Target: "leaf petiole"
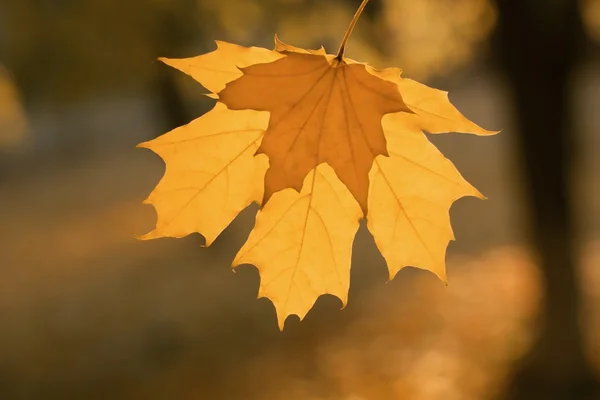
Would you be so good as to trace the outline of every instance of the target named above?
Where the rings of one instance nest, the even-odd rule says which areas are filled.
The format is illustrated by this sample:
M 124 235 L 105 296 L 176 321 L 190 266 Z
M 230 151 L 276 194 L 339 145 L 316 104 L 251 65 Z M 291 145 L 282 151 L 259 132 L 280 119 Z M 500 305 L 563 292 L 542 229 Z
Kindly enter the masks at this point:
M 336 58 L 337 60 L 341 61 L 344 55 L 346 44 L 359 18 L 367 4 L 370 0 L 363 0 L 361 4 L 354 15 L 340 45 Z

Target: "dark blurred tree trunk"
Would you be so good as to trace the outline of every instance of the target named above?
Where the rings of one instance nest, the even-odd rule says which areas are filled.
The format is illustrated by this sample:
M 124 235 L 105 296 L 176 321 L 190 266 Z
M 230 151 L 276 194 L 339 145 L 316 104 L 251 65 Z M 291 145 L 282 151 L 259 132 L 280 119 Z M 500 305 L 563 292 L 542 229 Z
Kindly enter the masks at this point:
M 577 272 L 571 197 L 569 184 L 574 148 L 573 116 L 571 106 L 570 76 L 578 60 L 584 42 L 581 22 L 576 0 L 497 0 L 499 14 L 497 43 L 502 66 L 512 86 L 519 132 L 519 149 L 524 165 L 524 180 L 529 201 L 533 239 L 542 271 L 544 294 L 538 336 L 531 349 L 513 376 L 508 397 L 515 399 L 563 399 L 567 400 L 600 399 L 596 381 L 584 353 L 582 331 L 580 321 L 581 297 Z

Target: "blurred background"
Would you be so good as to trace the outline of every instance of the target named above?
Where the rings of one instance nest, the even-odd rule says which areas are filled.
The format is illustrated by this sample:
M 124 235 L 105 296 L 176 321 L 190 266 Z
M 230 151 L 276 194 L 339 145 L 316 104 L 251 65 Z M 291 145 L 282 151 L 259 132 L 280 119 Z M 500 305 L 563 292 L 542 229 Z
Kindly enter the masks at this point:
M 201 236 L 140 242 L 133 237 L 153 228 L 156 216 L 151 206 L 140 204 L 161 177 L 165 166 L 155 154 L 134 146 L 196 118 L 213 107 L 203 88 L 186 76 L 156 61 L 158 56 L 189 57 L 215 49 L 214 39 L 271 48 L 274 34 L 292 45 L 335 51 L 360 0 L 9 0 L 0 2 L 0 399 L 285 399 L 342 400 L 385 399 L 448 400 L 517 397 L 527 387 L 532 398 L 596 399 L 592 388 L 600 373 L 600 28 L 600 1 L 422 0 L 371 0 L 350 41 L 346 56 L 380 67 L 401 66 L 403 75 L 450 92 L 450 100 L 468 117 L 486 129 L 503 129 L 500 135 L 484 138 L 458 134 L 438 135 L 430 138 L 489 200 L 461 199 L 450 210 L 457 239 L 448 249 L 448 288 L 430 273 L 407 267 L 388 283 L 385 264 L 363 224 L 355 242 L 349 305 L 341 312 L 338 299 L 323 295 L 302 323 L 291 316 L 280 334 L 272 305 L 266 299 L 256 300 L 259 274 L 249 265 L 232 272 L 229 264 L 251 229 L 256 207 L 248 209 L 207 249 Z

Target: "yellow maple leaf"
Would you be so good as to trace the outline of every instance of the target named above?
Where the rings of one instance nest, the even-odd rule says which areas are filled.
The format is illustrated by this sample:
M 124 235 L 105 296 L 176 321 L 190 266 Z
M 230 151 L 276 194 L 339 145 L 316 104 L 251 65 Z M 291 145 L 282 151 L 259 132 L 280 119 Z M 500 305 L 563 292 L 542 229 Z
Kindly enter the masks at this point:
M 432 271 L 445 282 L 445 253 L 449 241 L 454 239 L 448 211 L 454 201 L 464 196 L 483 197 L 429 141 L 423 133 L 459 132 L 486 135 L 497 133 L 481 128 L 463 116 L 449 101 L 446 93 L 401 77 L 397 67 L 378 70 L 343 56 L 346 43 L 357 20 L 368 0 L 364 0 L 356 13 L 336 55 L 325 54 L 324 49 L 306 50 L 282 43 L 276 36 L 274 50 L 218 42 L 216 51 L 192 58 L 161 60 L 191 76 L 211 92 L 210 96 L 219 99 L 214 109 L 191 123 L 141 145 L 156 152 L 166 163 L 165 175 L 146 201 L 155 207 L 158 217 L 156 228 L 140 238 L 181 237 L 197 231 L 205 236 L 208 246 L 241 210 L 254 201 L 261 204 L 253 231 L 234 260 L 233 266 L 249 263 L 257 266 L 261 277 L 259 297 L 268 297 L 275 306 L 280 330 L 289 315 L 305 316 L 321 294 L 332 294 L 340 298 L 345 307 L 348 292 L 352 243 L 361 218 L 367 218 L 367 225 L 387 263 L 391 280 L 402 267 L 412 266 Z

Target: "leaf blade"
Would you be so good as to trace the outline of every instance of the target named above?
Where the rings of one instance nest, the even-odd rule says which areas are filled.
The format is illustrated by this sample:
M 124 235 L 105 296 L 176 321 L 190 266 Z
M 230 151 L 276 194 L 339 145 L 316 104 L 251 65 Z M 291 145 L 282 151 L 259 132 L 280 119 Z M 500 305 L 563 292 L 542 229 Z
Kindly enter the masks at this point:
M 279 326 L 282 330 L 288 315 L 297 315 L 302 319 L 320 295 L 329 294 L 337 296 L 345 306 L 347 300 L 352 244 L 362 213 L 358 204 L 347 189 L 336 176 L 332 168 L 325 164 L 321 164 L 307 175 L 300 193 L 290 189 L 276 193 L 258 214 L 255 226 L 246 242 L 236 256 L 233 265 L 250 264 L 255 265 L 259 271 L 261 279 L 258 297 L 268 297 L 275 306 Z
M 446 283 L 445 254 L 447 245 L 454 237 L 450 223 L 449 210 L 453 202 L 464 196 L 484 197 L 463 178 L 451 162 L 429 142 L 420 129 L 413 125 L 410 120 L 401 123 L 391 115 L 384 119 L 384 123 L 390 157 L 380 157 L 376 159 L 370 174 L 369 212 L 367 216 L 367 226 L 374 238 L 378 248 L 386 260 L 391 280 L 403 267 L 412 266 L 431 271 Z
M 142 239 L 149 239 L 161 237 L 183 237 L 192 233 L 199 232 L 205 237 L 207 246 L 211 244 L 227 225 L 247 206 L 254 201 L 260 202 L 262 195 L 262 186 L 260 182 L 268 167 L 268 162 L 265 157 L 253 157 L 259 145 L 269 116 L 255 111 L 230 111 L 218 102 L 213 110 L 188 124 L 138 146 L 150 149 L 160 156 L 166 163 L 165 175 L 144 202 L 153 205 L 157 212 L 157 223 L 153 230 L 139 237 Z

